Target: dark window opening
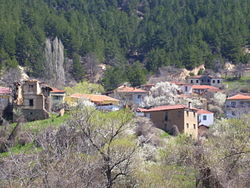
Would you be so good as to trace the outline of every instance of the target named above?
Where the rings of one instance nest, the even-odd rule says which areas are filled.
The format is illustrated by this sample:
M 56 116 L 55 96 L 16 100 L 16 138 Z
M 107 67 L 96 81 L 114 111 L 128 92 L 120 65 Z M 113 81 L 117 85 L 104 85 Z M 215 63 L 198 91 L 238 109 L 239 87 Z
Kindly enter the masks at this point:
M 205 114 L 203 117 L 203 120 L 207 120 L 207 116 Z
M 186 124 L 187 128 L 189 128 L 189 124 L 188 123 Z
M 213 80 L 213 83 L 215 83 L 215 80 Z
M 30 99 L 29 102 L 29 106 L 34 106 L 34 102 L 33 99 Z
M 196 80 L 196 83 L 199 83 L 199 80 Z
M 218 80 L 217 83 L 220 83 L 220 80 Z
M 169 113 L 165 112 L 165 121 L 168 121 L 168 114 Z
M 191 83 L 193 83 L 193 80 L 191 80 Z
M 196 129 L 196 124 L 193 124 L 194 129 Z

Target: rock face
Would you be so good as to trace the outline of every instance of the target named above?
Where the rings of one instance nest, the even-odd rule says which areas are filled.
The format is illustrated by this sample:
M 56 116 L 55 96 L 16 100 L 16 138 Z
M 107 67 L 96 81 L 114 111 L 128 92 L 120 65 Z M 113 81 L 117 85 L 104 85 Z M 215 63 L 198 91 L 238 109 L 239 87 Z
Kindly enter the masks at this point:
M 53 86 L 57 87 L 61 87 L 65 85 L 65 79 L 64 60 L 64 47 L 61 41 L 56 37 L 56 38 L 52 40 L 50 39 L 46 39 L 45 44 L 45 67 L 44 78 L 46 82 Z

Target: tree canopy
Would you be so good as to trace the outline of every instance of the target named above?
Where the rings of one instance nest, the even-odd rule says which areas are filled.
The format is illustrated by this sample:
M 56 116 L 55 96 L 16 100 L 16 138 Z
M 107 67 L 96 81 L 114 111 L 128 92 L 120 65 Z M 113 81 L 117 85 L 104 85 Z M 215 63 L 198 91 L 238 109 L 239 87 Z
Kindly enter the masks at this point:
M 6 66 L 21 65 L 26 66 L 31 76 L 42 76 L 44 68 L 43 63 L 43 53 L 45 37 L 52 38 L 57 36 L 63 42 L 67 56 L 74 60 L 75 78 L 82 77 L 84 70 L 79 69 L 79 57 L 91 53 L 95 55 L 98 61 L 114 66 L 118 66 L 138 61 L 150 72 L 155 72 L 160 66 L 171 65 L 190 69 L 203 63 L 209 67 L 213 67 L 214 59 L 219 58 L 237 63 L 246 63 L 248 59 L 242 48 L 250 44 L 250 16 L 249 12 L 250 4 L 248 0 L 237 1 L 233 0 L 223 0 L 219 1 L 209 0 L 200 0 L 196 1 L 190 0 L 134 0 L 130 1 L 124 0 L 73 0 L 69 1 L 63 0 L 11 0 L 2 0 L 0 8 L 0 67 Z

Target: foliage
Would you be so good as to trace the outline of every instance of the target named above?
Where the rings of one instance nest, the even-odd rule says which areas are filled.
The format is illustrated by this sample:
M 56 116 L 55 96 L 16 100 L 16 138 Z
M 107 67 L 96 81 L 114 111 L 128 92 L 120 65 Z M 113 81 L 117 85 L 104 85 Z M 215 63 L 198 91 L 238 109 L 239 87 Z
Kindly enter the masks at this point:
M 189 0 L 180 1 L 176 0 L 135 0 L 131 1 L 119 0 L 104 0 L 100 1 L 82 0 L 67 1 L 63 0 L 20 0 L 2 0 L 0 10 L 0 58 L 0 68 L 4 66 L 12 66 L 21 65 L 25 65 L 32 76 L 42 76 L 45 69 L 43 54 L 45 38 L 53 38 L 57 37 L 63 42 L 67 56 L 73 60 L 74 77 L 78 80 L 86 70 L 79 69 L 79 55 L 83 57 L 90 53 L 94 54 L 98 61 L 117 66 L 124 65 L 127 60 L 134 62 L 141 61 L 149 72 L 155 72 L 161 66 L 170 65 L 189 68 L 205 63 L 207 67 L 213 67 L 215 59 L 229 60 L 235 63 L 246 63 L 250 59 L 243 52 L 243 47 L 249 44 L 249 5 L 248 0 L 235 1 L 235 0 L 222 1 L 204 0 L 197 1 Z M 107 88 L 114 87 L 112 82 Z
M 67 95 L 71 95 L 76 93 L 87 94 L 99 94 L 104 92 L 104 88 L 101 85 L 97 84 L 90 83 L 86 81 L 84 81 L 77 83 L 75 86 L 71 87 L 66 87 L 64 88 L 67 94 Z
M 168 82 L 160 82 L 155 85 L 155 86 L 151 88 L 149 96 L 144 97 L 143 101 L 142 106 L 147 107 L 153 106 L 168 105 L 172 105 L 179 104 L 188 105 L 189 102 L 191 102 L 194 106 L 198 108 L 198 107 L 202 106 L 202 105 L 201 101 L 197 98 L 193 97 L 194 98 L 188 97 L 190 98 L 184 98 L 179 96 L 180 88 L 176 84 Z

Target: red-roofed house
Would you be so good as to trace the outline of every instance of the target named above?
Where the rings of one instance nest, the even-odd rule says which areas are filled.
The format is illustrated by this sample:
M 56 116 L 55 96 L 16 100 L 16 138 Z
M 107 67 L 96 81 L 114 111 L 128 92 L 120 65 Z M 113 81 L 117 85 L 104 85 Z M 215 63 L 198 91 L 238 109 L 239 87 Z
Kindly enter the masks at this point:
M 171 83 L 176 85 L 179 86 L 179 87 L 181 90 L 183 94 L 188 95 L 192 94 L 193 92 L 192 86 L 193 85 L 182 82 L 171 82 Z
M 124 105 L 138 105 L 142 102 L 144 97 L 148 94 L 148 91 L 141 89 L 132 87 L 124 86 L 120 86 L 122 87 L 118 87 L 115 91 L 114 89 L 113 97 L 120 100 L 123 104 Z
M 52 109 L 57 106 L 64 103 L 65 97 L 65 92 L 66 91 L 55 88 L 52 88 L 52 91 L 50 92 L 52 104 Z
M 229 118 L 240 118 L 241 115 L 250 113 L 250 94 L 236 94 L 236 95 L 229 97 L 226 99 L 225 106 L 226 116 Z
M 137 111 L 144 114 L 144 116 L 150 118 L 156 127 L 166 131 L 173 134 L 173 130 L 177 127 L 180 133 L 183 133 L 191 136 L 195 139 L 197 139 L 198 135 L 198 119 L 197 114 L 195 109 L 187 107 L 183 105 L 169 105 L 165 106 L 160 106 L 152 108 L 147 109 L 143 108 L 138 108 Z
M 209 126 L 213 125 L 214 121 L 214 113 L 211 112 L 206 110 L 201 109 L 197 109 L 198 119 L 199 125 Z
M 11 103 L 11 92 L 12 92 L 10 88 L 0 87 L 0 116 L 1 116 L 5 115 L 3 114 L 6 109 Z
M 221 90 L 218 88 L 213 86 L 205 85 L 192 85 L 192 89 L 193 93 L 199 94 L 203 94 L 209 92 L 216 93 L 214 92 L 218 92 Z

